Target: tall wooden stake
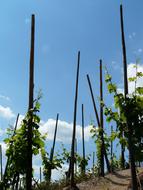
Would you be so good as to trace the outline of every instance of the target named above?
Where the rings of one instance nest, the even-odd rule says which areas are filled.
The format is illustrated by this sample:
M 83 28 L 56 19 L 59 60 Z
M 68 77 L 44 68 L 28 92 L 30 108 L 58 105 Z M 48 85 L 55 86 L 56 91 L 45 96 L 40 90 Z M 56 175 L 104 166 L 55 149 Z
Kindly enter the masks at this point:
M 100 128 L 100 125 L 101 127 L 100 122 L 97 110 L 94 98 L 92 87 L 90 80 L 89 75 L 87 75 L 87 79 L 90 91 L 93 104 L 94 110 L 96 117 L 97 123 Z M 107 167 L 109 174 L 111 171 L 111 170 L 108 158 L 107 153 L 105 148 L 104 139 L 101 135 L 102 140 L 101 138 L 103 145 L 103 149 L 106 162 Z
M 124 26 L 123 13 L 123 9 L 121 4 L 120 7 L 120 13 L 121 29 L 122 45 L 123 56 L 123 60 L 124 76 L 124 88 L 125 98 L 127 97 L 128 91 L 128 84 L 127 69 L 127 65 L 126 48 L 125 39 L 124 30 Z M 128 137 L 129 153 L 131 166 L 131 170 L 132 184 L 132 188 L 133 190 L 137 190 L 138 188 L 137 182 L 136 169 L 134 155 L 132 140 L 132 132 L 129 125 L 128 120 L 127 118 Z
M 31 41 L 30 58 L 30 66 L 29 87 L 29 108 L 27 109 L 31 110 L 33 108 L 34 92 L 34 51 L 35 35 L 35 15 L 32 15 L 31 20 Z M 32 115 L 31 113 L 31 118 L 29 122 L 28 128 L 27 141 L 28 139 L 27 155 L 27 159 L 26 176 L 26 190 L 32 190 L 32 135 L 33 137 L 32 130 Z
M 54 162 L 53 161 L 54 152 L 56 140 L 57 131 L 59 116 L 59 114 L 57 114 L 56 120 L 55 131 L 54 136 L 53 145 L 51 149 L 50 156 L 50 163 Z M 50 179 L 48 179 L 50 183 L 51 177 L 51 173 L 52 171 L 51 170 L 53 169 L 49 168 L 49 175 L 48 173 L 49 176 L 47 177 Z
M 74 178 L 74 169 L 75 155 L 74 157 L 75 151 L 75 145 L 76 129 L 76 122 L 77 110 L 77 106 L 78 92 L 78 88 L 79 74 L 80 58 L 80 50 L 78 53 L 78 60 L 77 67 L 76 82 L 76 86 L 75 95 L 74 108 L 74 112 L 73 127 L 73 133 L 72 138 L 71 153 L 71 182 L 70 186 L 71 184 L 71 189 L 72 189 L 76 188 L 76 184 Z
M 93 175 L 94 173 L 95 161 L 95 152 L 93 152 L 93 158 L 92 163 L 93 161 L 92 166 L 93 164 L 92 168 L 93 166 Z
M 100 127 L 102 128 L 101 135 L 101 139 L 104 139 L 103 134 L 103 129 L 104 131 L 103 127 L 104 129 L 103 124 L 103 87 L 102 72 L 102 60 L 100 60 Z M 101 176 L 105 177 L 104 176 L 104 147 L 103 140 L 100 142 L 102 142 L 101 147 L 101 158 L 100 162 L 101 166 Z
M 126 50 L 125 38 L 124 31 L 124 26 L 123 19 L 123 15 L 122 4 L 120 7 L 120 13 L 121 29 L 122 45 L 123 57 L 123 61 L 124 77 L 124 88 L 125 98 L 128 93 L 128 84 L 127 69 L 127 65 Z M 124 149 L 124 145 L 121 145 L 121 157 L 122 161 L 121 159 L 122 165 L 123 170 L 125 167 L 125 158 L 124 154 L 125 150 Z M 124 134 L 121 135 L 124 136 Z
M 40 166 L 40 185 L 42 181 L 42 170 Z
M 85 160 L 85 149 L 84 136 L 84 106 L 82 103 L 82 139 L 83 153 L 83 161 L 86 161 Z M 83 171 L 82 171 L 84 175 L 85 173 L 85 168 L 86 170 L 85 165 L 83 165 Z M 84 163 L 85 163 L 86 162 L 84 162 Z
M 77 151 L 77 138 L 75 138 L 75 157 L 76 159 Z M 75 175 L 77 173 L 78 169 L 77 160 L 75 160 Z
M 1 170 L 1 182 L 3 179 L 3 175 L 2 162 L 2 146 L 0 144 L 0 158 Z
M 111 149 L 110 147 L 110 151 L 111 159 L 110 157 L 111 161 L 111 170 L 113 173 L 113 166 L 112 168 L 113 164 L 113 141 L 111 139 L 111 146 L 110 144 Z M 113 132 L 113 126 L 111 126 L 111 136 Z
M 126 50 L 125 37 L 124 32 L 124 28 L 123 13 L 123 9 L 121 4 L 120 7 L 120 16 L 121 26 L 121 30 L 122 44 L 123 57 L 123 61 L 124 75 L 124 89 L 125 97 L 128 93 L 128 84 L 127 69 L 127 63 Z
M 51 151 L 50 160 L 52 163 L 53 160 L 54 152 L 56 139 L 57 133 L 58 122 L 59 118 L 59 114 L 57 114 L 56 120 L 55 131 L 54 136 L 53 145 Z

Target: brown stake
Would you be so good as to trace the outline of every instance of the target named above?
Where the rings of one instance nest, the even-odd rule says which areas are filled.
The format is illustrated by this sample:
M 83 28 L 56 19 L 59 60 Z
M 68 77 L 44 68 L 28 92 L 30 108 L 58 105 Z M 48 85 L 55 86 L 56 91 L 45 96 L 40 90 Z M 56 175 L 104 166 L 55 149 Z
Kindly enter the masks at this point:
M 110 151 L 111 159 L 110 157 L 111 161 L 111 170 L 113 173 L 113 166 L 112 168 L 113 164 L 113 141 L 111 139 Z M 111 136 L 113 132 L 113 126 L 111 126 Z
M 0 158 L 1 170 L 1 182 L 3 179 L 3 175 L 2 162 L 2 146 L 0 144 Z
M 76 159 L 77 151 L 77 139 L 75 137 L 75 157 Z M 76 174 L 78 169 L 77 160 L 75 160 L 75 174 Z
M 89 76 L 90 75 L 87 75 L 87 79 L 90 91 L 93 104 L 95 114 L 98 126 L 100 127 L 100 125 L 101 127 L 100 122 L 97 110 L 94 97 L 91 83 Z M 106 162 L 107 167 L 109 174 L 111 171 L 110 166 L 107 154 L 105 147 L 104 140 L 103 136 L 101 136 L 102 139 L 101 140 L 103 144 L 103 149 Z
M 40 166 L 40 184 L 42 181 L 42 170 Z
M 121 30 L 122 44 L 123 57 L 123 61 L 124 75 L 124 87 L 125 97 L 128 93 L 128 84 L 127 69 L 127 63 L 126 50 L 125 37 L 124 33 L 124 29 L 123 14 L 123 9 L 121 4 L 120 7 L 120 14 L 121 26 Z
M 124 88 L 125 98 L 127 97 L 128 91 L 128 84 L 127 69 L 127 65 L 126 48 L 125 39 L 124 30 L 124 26 L 123 13 L 123 9 L 121 4 L 120 7 L 120 13 L 121 29 L 122 45 L 123 56 L 123 60 L 124 76 Z M 127 118 L 128 137 L 129 153 L 131 166 L 131 170 L 132 184 L 132 188 L 133 190 L 137 190 L 138 189 L 137 180 L 136 169 L 134 155 L 132 140 L 132 132 L 129 125 L 128 120 Z
M 30 62 L 29 85 L 29 106 L 28 110 L 31 110 L 33 108 L 34 92 L 34 51 L 35 35 L 35 15 L 32 15 L 31 20 L 31 41 L 30 58 Z M 27 159 L 26 176 L 26 190 L 32 190 L 32 135 L 33 137 L 32 130 L 32 112 L 31 114 L 31 118 L 28 125 L 28 131 L 27 138 L 28 142 L 27 153 Z
M 70 170 L 71 174 L 71 182 L 70 184 L 72 189 L 75 188 L 76 188 L 76 184 L 74 178 L 74 170 L 75 156 L 74 157 L 75 151 L 75 145 L 76 129 L 76 122 L 77 110 L 77 106 L 78 92 L 78 88 L 79 74 L 80 58 L 80 50 L 78 53 L 78 60 L 77 67 L 76 82 L 76 86 L 75 95 L 74 108 L 74 112 L 73 127 L 73 133 L 72 138 L 71 153 L 71 172 Z
M 83 160 L 85 164 L 85 150 L 84 136 L 84 106 L 82 103 L 82 138 L 83 152 Z M 85 175 L 85 168 L 86 170 L 85 165 L 84 163 L 83 165 L 83 172 Z
M 100 127 L 102 128 L 101 135 L 101 140 L 104 139 L 103 134 L 104 127 L 103 126 L 103 86 L 102 71 L 102 60 L 100 60 L 100 125 L 101 125 Z M 101 176 L 104 177 L 104 144 L 102 140 L 101 143 L 102 141 L 101 148 L 101 158 L 100 162 L 101 166 Z
M 58 122 L 59 118 L 59 114 L 57 114 L 56 120 L 55 131 L 54 136 L 53 145 L 51 151 L 50 160 L 52 163 L 54 153 L 55 145 L 57 132 Z
M 128 84 L 127 69 L 127 65 L 126 50 L 125 38 L 124 31 L 124 26 L 123 19 L 123 15 L 122 4 L 120 7 L 120 13 L 121 29 L 121 33 L 122 43 L 123 59 L 124 76 L 124 88 L 125 98 L 128 93 Z M 124 147 L 124 145 L 121 145 L 121 150 L 122 166 L 123 170 L 125 167 L 125 161 L 124 150 L 125 152 Z M 124 136 L 124 134 L 121 135 Z
M 57 132 L 58 122 L 59 118 L 59 114 L 57 114 L 56 120 L 55 131 L 54 136 L 53 145 L 51 149 L 50 156 L 50 163 L 54 162 L 53 161 L 54 152 L 56 139 Z M 50 183 L 51 177 L 51 170 L 53 169 L 49 168 L 49 172 L 48 176 L 49 174 L 48 178 L 50 179 L 48 179 Z
M 93 173 L 94 174 L 95 161 L 95 152 L 93 152 L 93 160 L 92 161 Z

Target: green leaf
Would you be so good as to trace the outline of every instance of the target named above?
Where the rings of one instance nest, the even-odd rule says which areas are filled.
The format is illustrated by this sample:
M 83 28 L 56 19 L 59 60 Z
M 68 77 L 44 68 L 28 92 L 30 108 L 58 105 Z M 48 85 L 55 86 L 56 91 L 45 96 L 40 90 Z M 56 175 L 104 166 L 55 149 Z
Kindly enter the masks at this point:
M 116 85 L 111 83 L 109 84 L 108 85 L 108 89 L 109 93 L 111 93 L 116 92 L 117 88 L 116 90 Z
M 143 95 L 143 87 L 138 87 L 135 89 L 137 90 L 135 91 L 141 95 Z
M 141 78 L 142 76 L 143 78 L 143 73 L 141 72 L 137 72 L 137 77 Z
M 112 78 L 111 75 L 107 74 L 105 77 L 105 82 L 108 82 L 106 83 L 110 82 Z
M 133 82 L 137 80 L 137 77 L 132 77 L 128 78 L 129 82 Z

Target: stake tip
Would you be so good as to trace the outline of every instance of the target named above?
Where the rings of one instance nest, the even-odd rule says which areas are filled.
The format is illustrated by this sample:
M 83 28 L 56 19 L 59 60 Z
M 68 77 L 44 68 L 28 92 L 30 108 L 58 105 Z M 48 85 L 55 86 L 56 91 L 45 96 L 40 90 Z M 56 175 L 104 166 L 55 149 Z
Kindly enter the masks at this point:
M 32 14 L 31 16 L 32 20 L 35 20 L 35 14 Z
M 120 9 L 124 8 L 123 7 L 122 3 L 121 5 L 120 3 Z

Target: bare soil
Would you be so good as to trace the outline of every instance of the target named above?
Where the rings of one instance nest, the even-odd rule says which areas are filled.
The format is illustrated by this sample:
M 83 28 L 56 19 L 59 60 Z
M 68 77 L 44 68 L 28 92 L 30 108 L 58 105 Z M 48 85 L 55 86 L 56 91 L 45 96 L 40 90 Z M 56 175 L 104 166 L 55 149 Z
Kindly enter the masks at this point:
M 130 169 L 126 169 L 128 170 L 118 171 L 114 172 L 116 173 L 111 174 L 107 174 L 104 178 L 100 177 L 94 177 L 94 178 L 89 180 L 85 182 L 83 182 L 77 185 L 79 189 L 80 190 L 127 190 L 127 188 L 130 182 L 131 178 Z M 138 171 L 140 172 L 138 173 L 143 172 L 143 168 L 139 168 Z

